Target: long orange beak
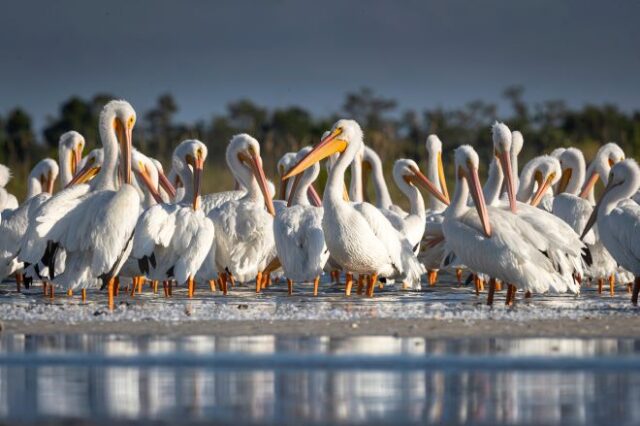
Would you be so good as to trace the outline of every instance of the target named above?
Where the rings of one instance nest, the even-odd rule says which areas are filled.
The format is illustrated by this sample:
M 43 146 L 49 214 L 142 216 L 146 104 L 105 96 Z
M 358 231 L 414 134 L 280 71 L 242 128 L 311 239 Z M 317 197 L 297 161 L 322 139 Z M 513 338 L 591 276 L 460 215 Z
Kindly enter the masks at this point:
M 446 182 L 446 180 L 442 158 L 442 152 L 438 152 L 437 156 L 438 174 L 440 186 L 442 190 L 442 193 L 447 200 L 446 204 L 449 205 L 450 203 L 450 198 Z
M 593 172 L 589 178 L 585 183 L 581 192 L 579 196 L 582 198 L 586 198 L 591 191 L 594 186 L 597 182 L 599 178 L 599 174 L 597 172 Z
M 310 185 L 307 192 L 308 192 L 308 196 L 311 200 L 311 204 L 316 207 L 321 207 L 322 205 L 322 200 L 314 186 Z
M 264 198 L 267 210 L 271 215 L 275 216 L 275 209 L 273 204 L 273 200 L 268 187 L 267 182 L 264 171 L 262 165 L 262 161 L 260 157 L 253 152 L 251 152 L 249 156 L 243 156 L 250 167 L 256 179 Z
M 499 154 L 499 159 L 505 175 L 506 179 L 507 187 L 507 191 L 509 202 L 510 208 L 513 213 L 517 213 L 516 193 L 515 182 L 512 171 L 510 153 L 505 151 Z
M 94 166 L 93 163 L 88 162 L 70 181 L 65 188 L 69 187 L 76 184 L 82 184 L 87 182 L 97 175 L 102 168 L 99 166 Z
M 413 170 L 414 174 L 405 177 L 407 181 L 423 188 L 433 195 L 439 200 L 449 206 L 450 202 L 447 196 L 440 192 L 432 182 L 423 174 L 418 170 Z
M 487 237 L 491 237 L 491 226 L 489 220 L 487 208 L 479 178 L 477 169 L 470 164 L 469 167 L 468 179 L 470 186 L 470 192 L 480 219 L 484 232 Z
M 288 180 L 289 179 L 285 179 L 281 176 L 284 174 L 284 170 L 281 170 L 281 175 L 280 179 L 279 192 L 278 198 L 282 200 L 286 199 L 286 188 Z
M 338 138 L 342 132 L 340 129 L 335 129 L 317 145 L 282 177 L 286 179 L 296 175 L 302 172 L 312 165 L 337 152 L 343 152 L 347 146 L 347 142 Z
M 158 170 L 158 174 L 159 182 L 160 186 L 164 189 L 172 200 L 174 199 L 176 194 L 176 190 L 164 173 L 162 171 Z
M 299 183 L 303 175 L 304 174 L 299 174 L 294 177 L 294 180 L 290 191 L 288 200 L 287 201 L 287 207 L 291 207 L 292 205 L 293 200 L 298 189 Z
M 201 179 L 202 174 L 204 165 L 204 158 L 198 154 L 195 159 L 194 164 L 193 199 L 193 209 L 196 210 L 199 208 L 200 201 Z
M 580 238 L 582 241 L 586 235 L 589 231 L 595 224 L 597 220 L 598 211 L 601 204 L 605 196 L 614 186 L 610 180 L 601 195 L 593 210 L 581 235 Z
M 54 179 L 51 173 L 48 173 L 46 180 L 46 184 L 44 188 L 45 192 L 49 193 L 47 194 L 52 194 L 53 192 L 54 183 Z
M 565 192 L 572 175 L 572 168 L 567 168 L 563 170 L 561 177 L 558 183 L 556 194 L 560 194 L 564 192 Z
M 151 195 L 153 196 L 157 203 L 162 203 L 163 201 L 157 189 L 154 185 L 144 165 L 141 165 L 140 170 L 136 170 L 136 174 L 142 181 Z
M 543 183 L 538 188 L 535 194 L 530 203 L 532 206 L 537 207 L 548 189 L 552 184 L 552 182 L 555 177 L 555 173 L 551 173 Z
M 132 171 L 131 162 L 132 140 L 132 128 L 131 128 L 123 123 L 120 118 L 115 118 L 115 131 L 120 145 L 121 163 L 121 174 L 124 184 L 131 184 L 131 169 Z

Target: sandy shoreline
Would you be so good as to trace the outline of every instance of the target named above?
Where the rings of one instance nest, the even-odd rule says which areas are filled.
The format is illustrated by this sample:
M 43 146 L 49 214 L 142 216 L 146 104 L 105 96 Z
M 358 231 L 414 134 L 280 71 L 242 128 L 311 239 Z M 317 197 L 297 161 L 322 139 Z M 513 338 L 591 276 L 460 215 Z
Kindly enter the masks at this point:
M 365 335 L 390 335 L 402 337 L 463 338 L 482 337 L 573 337 L 592 338 L 623 337 L 640 338 L 640 317 L 617 317 L 613 316 L 608 318 L 580 319 L 509 321 L 487 319 L 474 321 L 462 320 L 440 320 L 426 319 L 420 320 L 392 319 L 330 320 L 301 320 L 247 321 L 243 320 L 221 321 L 198 321 L 176 322 L 143 321 L 135 322 L 124 321 L 83 323 L 66 323 L 42 321 L 21 321 L 11 320 L 2 322 L 2 333 L 21 334 L 113 334 L 136 335 L 209 335 L 232 336 L 247 335 L 325 336 L 338 337 Z

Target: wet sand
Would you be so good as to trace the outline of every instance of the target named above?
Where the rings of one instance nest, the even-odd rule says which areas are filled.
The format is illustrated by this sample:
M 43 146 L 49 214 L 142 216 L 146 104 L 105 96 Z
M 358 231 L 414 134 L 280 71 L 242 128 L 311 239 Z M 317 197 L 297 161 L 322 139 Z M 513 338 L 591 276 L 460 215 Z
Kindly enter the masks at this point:
M 2 322 L 2 333 L 41 334 L 94 334 L 155 335 L 190 335 L 249 336 L 262 335 L 346 337 L 351 336 L 390 335 L 401 337 L 468 338 L 507 337 L 511 338 L 524 337 L 580 337 L 587 338 L 602 337 L 640 337 L 640 317 L 612 317 L 584 319 L 546 319 L 519 321 L 495 320 L 491 319 L 470 321 L 471 320 L 397 319 L 325 320 L 276 320 L 250 321 L 242 320 L 169 322 L 147 321 L 134 322 L 124 321 L 77 323 L 73 324 L 47 321 L 23 321 L 11 320 Z

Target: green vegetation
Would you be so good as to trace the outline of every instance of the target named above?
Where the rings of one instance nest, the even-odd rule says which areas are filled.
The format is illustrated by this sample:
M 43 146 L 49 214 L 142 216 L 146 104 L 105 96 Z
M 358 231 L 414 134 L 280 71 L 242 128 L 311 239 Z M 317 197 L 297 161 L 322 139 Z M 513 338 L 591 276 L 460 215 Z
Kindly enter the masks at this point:
M 498 118 L 524 134 L 525 142 L 523 160 L 561 146 L 575 146 L 581 148 L 589 161 L 601 144 L 610 141 L 618 142 L 629 156 L 636 156 L 640 151 L 640 111 L 622 112 L 614 105 L 587 105 L 580 109 L 569 109 L 563 101 L 555 100 L 534 104 L 525 102 L 522 87 L 508 87 L 503 94 L 510 106 L 510 113 L 498 117 L 496 104 L 478 100 L 456 109 L 433 108 L 422 111 L 402 110 L 395 100 L 384 98 L 365 88 L 346 94 L 341 110 L 329 117 L 315 117 L 300 106 L 271 109 L 257 105 L 248 98 L 229 103 L 225 114 L 213 116 L 209 122 L 176 123 L 175 115 L 179 107 L 170 94 L 161 95 L 151 111 L 139 111 L 134 137 L 135 147 L 160 159 L 168 170 L 172 149 L 184 138 L 198 138 L 209 146 L 208 166 L 205 172 L 204 191 L 208 192 L 232 188 L 233 182 L 224 162 L 226 144 L 232 135 L 241 132 L 249 133 L 260 140 L 266 173 L 275 178 L 275 163 L 282 154 L 317 142 L 322 133 L 339 117 L 349 117 L 358 120 L 365 132 L 365 142 L 376 150 L 384 160 L 387 172 L 396 158 L 411 157 L 420 163 L 424 158 L 424 142 L 429 133 L 437 133 L 444 144 L 445 164 L 450 168 L 451 150 L 463 143 L 473 144 L 483 159 L 489 158 L 491 147 L 490 124 Z M 15 176 L 8 189 L 21 197 L 25 193 L 24 178 L 32 165 L 44 156 L 56 157 L 58 137 L 67 130 L 77 130 L 85 136 L 88 150 L 99 145 L 97 123 L 99 113 L 103 105 L 114 96 L 99 94 L 90 99 L 70 98 L 62 104 L 56 116 L 50 118 L 41 135 L 35 135 L 28 112 L 16 108 L 0 119 L 0 162 L 10 166 Z M 390 190 L 395 191 L 395 186 L 389 181 Z

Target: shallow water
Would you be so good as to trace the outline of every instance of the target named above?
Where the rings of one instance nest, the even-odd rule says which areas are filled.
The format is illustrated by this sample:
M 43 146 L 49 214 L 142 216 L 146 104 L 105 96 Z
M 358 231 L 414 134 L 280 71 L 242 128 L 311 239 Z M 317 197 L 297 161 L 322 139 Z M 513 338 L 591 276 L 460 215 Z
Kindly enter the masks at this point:
M 380 336 L 338 338 L 273 336 L 233 337 L 200 336 L 168 337 L 97 335 L 12 335 L 0 336 L 0 423 L 17 421 L 31 423 L 54 419 L 63 422 L 72 419 L 86 420 L 90 424 L 135 420 L 167 423 L 198 422 L 297 424 L 341 423 L 365 424 L 390 423 L 539 424 L 638 424 L 640 420 L 640 339 L 452 339 L 400 338 Z
M 625 286 L 618 286 L 614 296 L 610 296 L 607 287 L 602 295 L 598 295 L 594 287 L 584 286 L 580 295 L 535 295 L 530 299 L 524 299 L 520 291 L 516 307 L 505 307 L 504 302 L 506 289 L 496 294 L 494 307 L 486 307 L 486 292 L 476 295 L 472 286 L 459 286 L 451 275 L 441 274 L 439 283 L 433 288 L 423 284 L 423 291 L 402 291 L 398 285 L 389 285 L 377 290 L 374 299 L 357 295 L 355 285 L 351 297 L 344 297 L 344 284 L 338 285 L 330 284 L 326 276 L 322 281 L 319 296 L 313 297 L 311 283 L 295 284 L 293 296 L 287 295 L 287 286 L 283 280 L 257 295 L 254 285 L 248 284 L 231 289 L 227 297 L 210 291 L 207 285 L 199 285 L 193 299 L 188 299 L 184 287 L 176 288 L 172 298 L 165 298 L 160 294 L 154 294 L 146 285 L 143 294 L 127 295 L 122 292 L 116 300 L 116 311 L 107 314 L 105 292 L 88 290 L 89 301 L 83 305 L 77 295 L 68 297 L 59 293 L 53 301 L 43 296 L 40 284 L 16 294 L 14 283 L 6 282 L 0 285 L 0 318 L 7 320 L 50 320 L 67 323 L 103 321 L 126 321 L 261 320 L 334 319 L 345 320 L 370 318 L 453 319 L 477 320 L 486 318 L 510 320 L 553 319 L 559 318 L 580 319 L 609 316 L 637 315 L 640 309 L 632 307 Z

